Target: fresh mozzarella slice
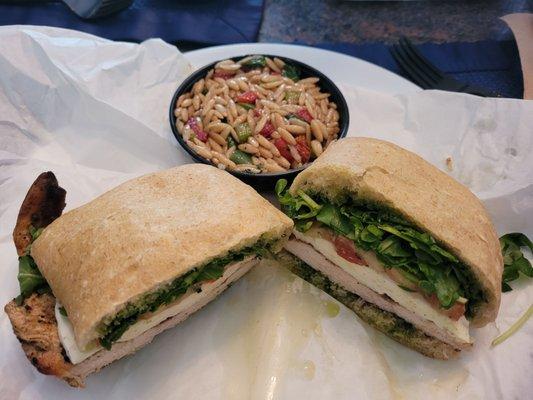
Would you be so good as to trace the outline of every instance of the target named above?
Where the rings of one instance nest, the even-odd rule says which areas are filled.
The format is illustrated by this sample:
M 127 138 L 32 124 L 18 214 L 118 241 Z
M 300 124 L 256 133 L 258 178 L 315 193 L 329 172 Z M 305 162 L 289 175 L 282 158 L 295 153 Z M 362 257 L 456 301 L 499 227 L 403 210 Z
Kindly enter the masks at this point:
M 75 341 L 74 333 L 72 325 L 67 316 L 62 315 L 60 311 L 61 305 L 60 303 L 56 301 L 55 310 L 55 315 L 58 326 L 58 332 L 60 341 L 68 356 L 72 364 L 77 364 L 94 354 L 103 348 L 97 345 L 96 345 L 89 349 L 83 350 L 78 347 Z

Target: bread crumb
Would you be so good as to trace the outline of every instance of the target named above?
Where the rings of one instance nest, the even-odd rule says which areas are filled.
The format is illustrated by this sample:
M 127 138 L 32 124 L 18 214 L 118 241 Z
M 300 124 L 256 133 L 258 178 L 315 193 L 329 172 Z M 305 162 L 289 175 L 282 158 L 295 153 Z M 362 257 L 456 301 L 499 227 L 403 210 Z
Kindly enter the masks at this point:
M 452 170 L 453 172 L 453 161 L 451 157 L 447 157 L 445 161 L 447 169 L 451 172 Z

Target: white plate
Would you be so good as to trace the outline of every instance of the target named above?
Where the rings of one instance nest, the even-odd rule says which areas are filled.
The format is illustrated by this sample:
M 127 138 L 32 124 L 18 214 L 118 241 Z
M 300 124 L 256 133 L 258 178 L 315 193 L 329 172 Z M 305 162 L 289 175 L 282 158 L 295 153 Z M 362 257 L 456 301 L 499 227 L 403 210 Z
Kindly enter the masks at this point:
M 188 52 L 187 57 L 195 67 L 201 67 L 215 61 L 230 57 L 251 54 L 268 54 L 284 56 L 309 64 L 325 74 L 337 83 L 358 86 L 386 93 L 408 93 L 420 90 L 420 88 L 409 81 L 383 68 L 357 58 L 326 50 L 303 46 L 280 44 L 253 43 L 255 44 L 240 44 L 212 47 L 204 49 Z

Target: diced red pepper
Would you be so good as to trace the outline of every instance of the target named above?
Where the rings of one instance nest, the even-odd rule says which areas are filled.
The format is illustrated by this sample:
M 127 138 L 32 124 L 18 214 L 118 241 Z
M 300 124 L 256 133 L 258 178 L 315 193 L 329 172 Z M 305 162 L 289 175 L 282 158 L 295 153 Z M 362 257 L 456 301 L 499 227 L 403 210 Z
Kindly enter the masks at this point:
M 351 240 L 341 235 L 337 235 L 334 240 L 334 243 L 337 254 L 341 257 L 352 263 L 363 265 L 368 265 L 365 261 L 357 255 L 354 242 Z
M 311 114 L 309 112 L 306 107 L 301 107 L 296 113 L 297 116 L 302 119 L 309 123 L 313 120 L 313 118 Z
M 290 162 L 292 162 L 293 158 L 288 147 L 287 143 L 284 139 L 280 138 L 279 138 L 274 141 L 274 144 L 282 156 Z
M 213 74 L 214 79 L 215 78 L 221 78 L 225 80 L 232 78 L 235 74 L 235 72 L 222 70 L 217 68 Z
M 297 144 L 296 145 L 296 149 L 301 157 L 304 164 L 308 162 L 310 158 L 311 152 L 309 148 L 304 134 L 303 136 L 298 136 L 296 139 Z
M 259 97 L 257 93 L 252 91 L 248 91 L 241 94 L 236 98 L 236 102 L 240 103 L 255 104 L 255 102 L 258 98 Z
M 266 138 L 270 138 L 271 134 L 275 131 L 275 128 L 273 124 L 269 121 L 267 121 L 262 129 L 259 133 Z
M 204 131 L 203 131 L 198 123 L 197 119 L 195 117 L 191 117 L 187 122 L 187 124 L 190 128 L 195 134 L 198 139 L 203 142 L 207 142 L 208 138 L 208 134 Z
M 274 75 L 281 75 L 281 73 L 274 71 L 273 71 L 269 74 Z

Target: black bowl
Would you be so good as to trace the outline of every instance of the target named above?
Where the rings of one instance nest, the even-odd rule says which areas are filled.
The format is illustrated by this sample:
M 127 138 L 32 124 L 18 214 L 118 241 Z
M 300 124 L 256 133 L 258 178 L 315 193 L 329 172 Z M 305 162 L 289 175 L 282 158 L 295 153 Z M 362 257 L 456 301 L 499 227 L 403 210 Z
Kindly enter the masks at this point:
M 348 131 L 349 119 L 348 107 L 343 95 L 335 84 L 324 74 L 312 67 L 299 61 L 282 56 L 264 55 L 271 58 L 276 57 L 281 59 L 285 62 L 299 67 L 302 79 L 313 76 L 319 78 L 318 86 L 324 91 L 331 94 L 329 99 L 337 104 L 337 110 L 339 114 L 339 129 L 338 138 L 345 137 Z M 199 69 L 186 78 L 177 89 L 171 101 L 169 113 L 171 129 L 178 142 L 196 161 L 207 164 L 212 164 L 210 161 L 200 156 L 191 149 L 182 138 L 176 126 L 176 118 L 174 114 L 175 105 L 179 96 L 191 90 L 193 85 L 199 80 L 205 77 L 210 69 L 214 68 L 215 64 L 223 60 L 219 60 L 203 67 Z M 296 175 L 313 162 L 311 162 L 298 168 L 289 170 L 285 172 L 273 173 L 258 173 L 258 174 L 234 171 L 227 171 L 256 189 L 262 191 L 268 191 L 273 189 L 277 180 L 283 178 L 291 182 Z M 249 55 L 227 57 L 238 60 Z

